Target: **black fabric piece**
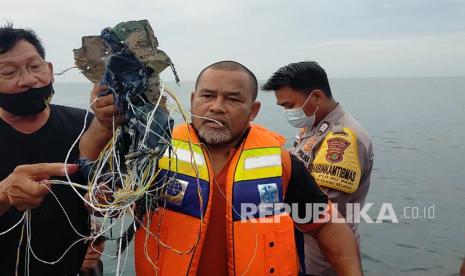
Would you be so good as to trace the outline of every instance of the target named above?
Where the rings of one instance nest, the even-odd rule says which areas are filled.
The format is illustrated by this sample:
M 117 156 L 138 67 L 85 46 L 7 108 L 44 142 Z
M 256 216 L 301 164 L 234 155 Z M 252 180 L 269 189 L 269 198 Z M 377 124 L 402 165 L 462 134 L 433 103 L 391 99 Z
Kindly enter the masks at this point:
M 292 169 L 290 180 L 284 200 L 285 203 L 290 204 L 298 204 L 298 214 L 299 218 L 306 218 L 306 204 L 311 203 L 328 203 L 328 196 L 320 189 L 315 180 L 306 167 L 304 163 L 300 161 L 296 156 L 291 155 L 291 159 Z M 312 219 L 305 223 L 312 223 L 314 220 L 313 216 Z M 312 214 L 308 214 L 308 218 L 310 218 Z M 307 208 L 311 211 L 313 208 Z
M 18 165 L 45 162 L 64 162 L 67 153 L 72 144 L 78 136 L 83 126 L 85 111 L 73 108 L 51 105 L 51 113 L 48 122 L 36 132 L 30 135 L 19 133 L 0 118 L 0 180 L 5 179 Z M 47 261 L 53 261 L 59 258 L 71 244 L 80 238 L 71 227 L 58 203 L 52 195 L 48 194 L 40 207 L 32 210 L 31 236 L 32 240 L 31 245 L 37 256 Z M 29 267 L 30 275 L 34 276 L 53 275 L 77 275 L 81 266 L 88 246 L 83 242 L 78 242 L 66 255 L 60 262 L 52 266 L 39 262 L 31 254 Z M 87 236 L 89 232 L 89 216 L 82 201 L 69 186 L 61 185 L 52 185 L 52 189 L 66 210 L 75 228 L 82 234 Z M 0 275 L 15 275 L 15 268 L 18 246 L 20 238 L 21 224 L 13 230 L 0 237 Z M 0 217 L 0 232 L 4 231 L 19 221 L 23 213 L 12 207 L 7 213 Z M 25 257 L 24 239 L 20 254 L 19 275 L 24 275 Z M 79 156 L 77 145 L 73 150 L 68 163 L 73 163 Z M 70 177 L 73 182 L 85 184 L 85 180 L 77 173 Z M 89 123 L 93 116 L 90 114 Z

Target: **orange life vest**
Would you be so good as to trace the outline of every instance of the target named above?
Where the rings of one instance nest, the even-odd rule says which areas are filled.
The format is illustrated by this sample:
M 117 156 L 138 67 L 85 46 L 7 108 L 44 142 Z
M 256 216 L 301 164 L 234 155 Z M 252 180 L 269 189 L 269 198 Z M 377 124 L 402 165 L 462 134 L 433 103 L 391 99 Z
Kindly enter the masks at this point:
M 232 158 L 228 170 L 226 179 L 227 216 L 228 270 L 230 275 L 298 275 L 298 260 L 295 246 L 293 222 L 289 214 L 273 210 L 266 217 L 246 218 L 240 216 L 241 204 L 246 203 L 268 206 L 282 202 L 288 183 L 283 183 L 282 172 L 283 161 L 290 163 L 290 159 L 281 159 L 283 139 L 274 133 L 257 125 L 252 125 L 248 134 Z M 135 262 L 137 275 L 196 275 L 205 236 L 207 230 L 211 205 L 210 201 L 214 174 L 205 148 L 201 146 L 195 132 L 191 126 L 181 125 L 174 129 L 172 142 L 174 147 L 171 154 L 167 153 L 159 162 L 160 170 L 155 187 L 164 187 L 165 192 L 158 209 L 147 214 L 145 225 L 149 225 L 150 231 L 143 227 L 136 232 L 135 249 Z

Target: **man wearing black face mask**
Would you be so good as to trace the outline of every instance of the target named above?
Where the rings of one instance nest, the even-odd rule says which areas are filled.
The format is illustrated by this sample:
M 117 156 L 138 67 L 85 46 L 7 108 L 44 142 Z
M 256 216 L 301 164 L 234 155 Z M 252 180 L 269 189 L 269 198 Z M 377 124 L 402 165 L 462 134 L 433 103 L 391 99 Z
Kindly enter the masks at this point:
M 39 40 L 32 31 L 21 29 L 14 29 L 10 24 L 0 28 L 0 178 L 0 275 L 26 274 L 35 275 L 76 275 L 80 269 L 88 246 L 83 242 L 75 242 L 89 235 L 89 223 L 88 214 L 81 199 L 68 185 L 50 185 L 47 179 L 66 175 L 63 162 L 68 152 L 81 131 L 85 116 L 85 110 L 49 104 L 53 94 L 53 68 L 51 63 L 45 61 L 45 51 Z M 80 142 L 80 146 L 75 146 L 71 151 L 69 159 L 71 163 L 86 151 L 104 145 L 112 133 L 109 125 L 116 111 L 111 94 L 98 99 L 93 107 L 96 115 Z M 67 165 L 67 170 L 73 182 L 86 183 L 76 172 L 77 165 Z M 96 87 L 93 92 L 93 98 L 105 88 Z M 28 232 L 23 226 L 27 219 L 31 223 Z M 25 217 L 25 210 L 29 211 L 30 217 Z M 51 196 L 50 191 L 57 197 Z

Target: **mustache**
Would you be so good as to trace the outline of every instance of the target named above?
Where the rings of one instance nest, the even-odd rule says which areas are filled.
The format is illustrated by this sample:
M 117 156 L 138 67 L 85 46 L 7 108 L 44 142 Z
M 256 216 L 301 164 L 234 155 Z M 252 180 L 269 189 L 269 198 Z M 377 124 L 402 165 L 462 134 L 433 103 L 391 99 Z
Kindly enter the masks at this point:
M 201 120 L 204 122 L 214 122 L 220 124 L 222 126 L 226 126 L 228 125 L 226 120 L 224 118 L 218 117 L 207 116 L 203 119 Z
M 203 123 L 208 122 L 214 122 L 220 125 L 221 126 L 229 126 L 226 119 L 223 117 L 211 115 L 208 114 L 204 116 L 196 115 L 192 113 L 191 112 L 191 116 L 194 117 L 201 119 L 202 124 Z

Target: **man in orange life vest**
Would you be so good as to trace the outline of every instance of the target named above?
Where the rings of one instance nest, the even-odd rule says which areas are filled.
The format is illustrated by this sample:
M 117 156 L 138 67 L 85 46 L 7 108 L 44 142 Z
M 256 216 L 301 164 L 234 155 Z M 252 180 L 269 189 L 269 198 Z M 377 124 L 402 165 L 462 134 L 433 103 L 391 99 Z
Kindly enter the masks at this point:
M 340 275 L 362 275 L 356 241 L 349 227 L 343 223 L 320 222 L 311 220 L 302 224 L 295 224 L 289 213 L 278 211 L 272 207 L 267 217 L 243 217 L 243 204 L 254 204 L 267 207 L 277 203 L 297 204 L 299 217 L 304 217 L 306 203 L 319 203 L 331 208 L 327 197 L 319 188 L 303 164 L 282 148 L 284 138 L 262 127 L 250 123 L 258 114 L 261 105 L 257 100 L 257 80 L 253 73 L 241 64 L 233 61 L 221 61 L 208 66 L 199 74 L 191 100 L 192 124 L 179 125 L 173 132 L 173 152 L 170 161 L 166 155 L 159 162 L 161 172 L 156 185 L 165 185 L 168 191 L 160 208 L 147 214 L 146 219 L 150 229 L 142 228 L 136 233 L 135 260 L 137 275 L 299 275 L 299 264 L 294 238 L 294 226 L 315 236 L 324 252 Z

